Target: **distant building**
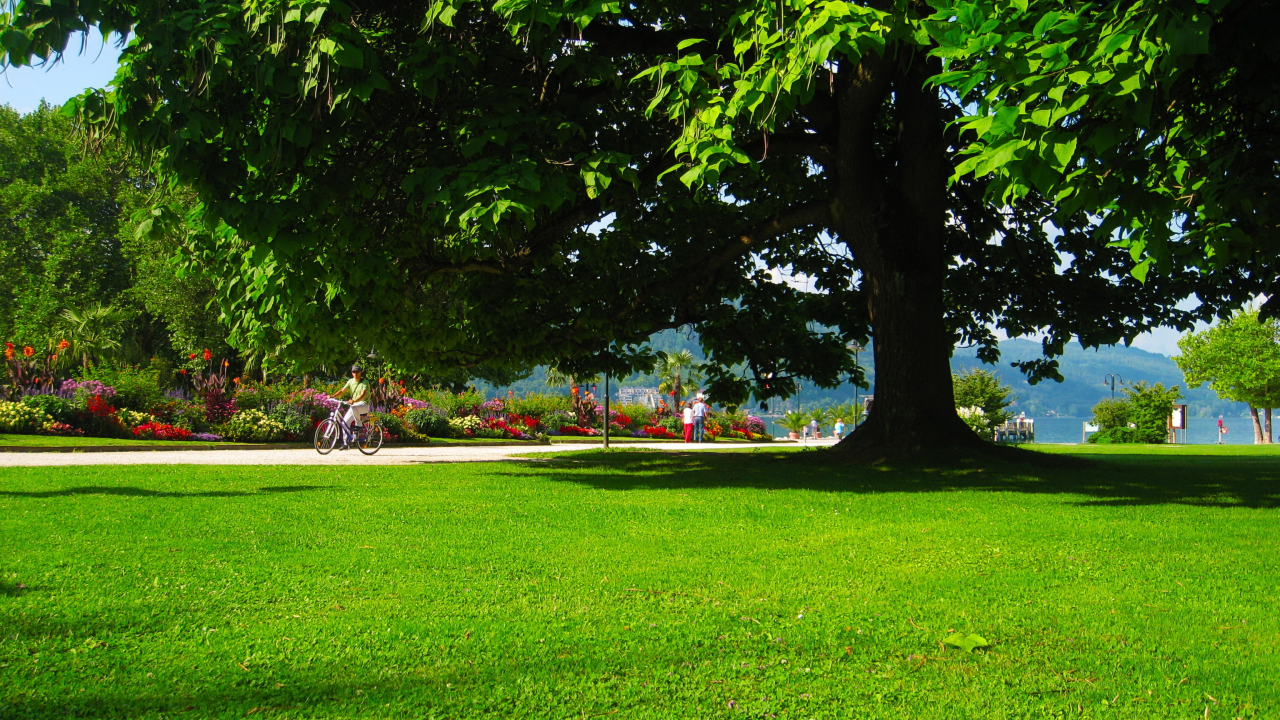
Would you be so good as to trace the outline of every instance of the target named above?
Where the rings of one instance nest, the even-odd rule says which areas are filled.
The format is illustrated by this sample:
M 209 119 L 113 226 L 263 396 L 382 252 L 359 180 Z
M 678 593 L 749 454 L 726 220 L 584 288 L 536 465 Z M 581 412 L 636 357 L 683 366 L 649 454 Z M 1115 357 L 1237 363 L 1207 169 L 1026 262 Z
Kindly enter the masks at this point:
M 625 404 L 642 404 L 653 409 L 657 407 L 661 397 L 657 388 L 633 387 L 624 387 L 618 389 L 618 402 Z

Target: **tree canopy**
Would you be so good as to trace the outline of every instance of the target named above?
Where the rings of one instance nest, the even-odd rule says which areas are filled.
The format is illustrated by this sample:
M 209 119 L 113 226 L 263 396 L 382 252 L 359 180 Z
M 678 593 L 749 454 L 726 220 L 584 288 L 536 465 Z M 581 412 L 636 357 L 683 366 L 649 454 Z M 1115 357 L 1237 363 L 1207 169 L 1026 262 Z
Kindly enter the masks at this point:
M 73 109 L 91 136 L 119 132 L 162 173 L 198 196 L 187 255 L 210 275 L 240 345 L 273 344 L 299 356 L 334 355 L 369 345 L 406 367 L 560 364 L 570 371 L 650 366 L 643 340 L 659 329 L 694 325 L 708 354 L 709 391 L 722 400 L 787 396 L 800 376 L 826 385 L 862 379 L 845 346 L 875 337 L 877 403 L 848 446 L 910 448 L 973 437 L 955 415 L 947 357 L 956 341 L 980 345 L 983 360 L 997 360 L 996 329 L 1015 336 L 1043 332 L 1046 359 L 1023 364 L 1033 380 L 1057 375 L 1052 358 L 1074 336 L 1087 346 L 1123 341 L 1157 325 L 1180 327 L 1238 306 L 1274 281 L 1274 152 L 1264 128 L 1275 119 L 1274 54 L 1244 0 L 1149 0 L 1104 4 L 967 1 L 821 2 L 426 2 L 107 0 L 69 4 L 20 0 L 0 23 L 6 63 L 22 64 L 64 52 L 71 37 L 95 27 L 129 34 L 113 90 L 85 95 Z M 811 277 L 816 293 L 775 281 L 777 268 Z M 1201 305 L 1187 311 L 1177 303 L 1194 295 Z
M 1268 410 L 1264 442 L 1270 442 L 1270 409 L 1280 406 L 1280 322 L 1273 318 L 1261 322 L 1258 309 L 1239 313 L 1201 332 L 1188 334 L 1179 340 L 1180 354 L 1173 358 L 1183 373 L 1189 387 L 1195 388 L 1207 382 L 1219 397 L 1248 404 L 1254 421 L 1256 438 L 1264 437 L 1257 410 L 1261 408 Z

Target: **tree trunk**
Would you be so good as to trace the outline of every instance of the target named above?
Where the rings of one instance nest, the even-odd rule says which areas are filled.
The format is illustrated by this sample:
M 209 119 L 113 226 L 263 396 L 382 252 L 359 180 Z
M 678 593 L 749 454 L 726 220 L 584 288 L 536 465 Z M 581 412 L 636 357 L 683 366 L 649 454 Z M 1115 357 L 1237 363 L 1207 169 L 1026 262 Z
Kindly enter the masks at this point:
M 1254 433 L 1254 444 L 1262 444 L 1262 429 L 1257 408 L 1251 406 L 1249 407 Z
M 1265 427 L 1263 437 L 1263 444 L 1270 444 L 1273 442 L 1272 427 L 1272 408 L 1265 408 Z
M 950 367 L 953 340 L 945 328 L 943 289 L 947 260 L 944 250 L 947 172 L 941 103 L 936 90 L 924 87 L 926 79 L 941 70 L 937 59 L 900 48 L 896 57 L 867 56 L 856 68 L 841 69 L 837 98 L 840 122 L 835 175 L 838 185 L 832 211 L 834 228 L 853 254 L 868 295 L 876 373 L 875 398 L 866 421 L 840 443 L 840 449 L 872 458 L 914 455 L 925 449 L 989 447 L 956 415 Z M 892 93 L 896 136 L 891 148 L 882 154 L 875 142 L 883 124 L 882 107 Z

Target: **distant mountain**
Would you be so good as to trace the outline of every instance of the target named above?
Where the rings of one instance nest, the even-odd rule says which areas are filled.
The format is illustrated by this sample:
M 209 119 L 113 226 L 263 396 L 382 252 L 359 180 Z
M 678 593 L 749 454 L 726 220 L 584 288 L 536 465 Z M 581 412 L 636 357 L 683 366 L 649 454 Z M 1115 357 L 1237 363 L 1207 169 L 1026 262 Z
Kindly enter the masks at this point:
M 1032 386 L 1011 363 L 1041 357 L 1040 343 L 1024 339 L 1012 339 L 1000 343 L 1001 358 L 996 365 L 985 365 L 977 360 L 974 348 L 957 348 L 950 363 L 954 372 L 975 368 L 995 371 L 1004 383 L 1012 387 L 1015 398 L 1014 410 L 1035 417 L 1051 416 L 1090 417 L 1093 405 L 1110 395 L 1110 388 L 1102 383 L 1106 374 L 1119 374 L 1126 383 L 1141 381 L 1180 386 L 1192 417 L 1240 416 L 1249 414 L 1247 405 L 1220 400 L 1207 386 L 1194 390 L 1187 389 L 1182 373 L 1169 357 L 1132 347 L 1114 346 L 1086 350 L 1076 342 L 1068 345 L 1059 360 L 1059 369 L 1065 380 L 1061 384 L 1048 379 Z M 799 407 L 826 406 L 852 402 L 855 395 L 853 386 L 846 384 L 834 389 L 822 389 L 804 383 L 798 396 L 785 401 L 774 400 L 769 405 L 773 411 Z M 700 359 L 704 357 L 695 333 L 669 330 L 654 335 L 650 342 L 655 350 L 673 352 L 687 349 Z M 520 394 L 527 391 L 548 393 L 544 368 L 537 368 L 529 377 L 504 388 L 482 387 L 490 394 L 504 394 L 508 389 Z M 615 380 L 617 387 L 657 387 L 658 381 L 653 375 L 637 375 Z M 872 354 L 869 349 L 860 356 L 874 389 Z M 859 389 L 860 397 L 869 394 Z
M 1132 347 L 1113 346 L 1087 350 L 1077 343 L 1071 343 L 1059 359 L 1059 370 L 1065 379 L 1062 383 L 1043 381 L 1033 386 L 1009 363 L 1038 358 L 1041 354 L 1040 343 L 1024 339 L 1000 342 L 1001 358 L 997 366 L 984 365 L 976 358 L 974 349 L 957 349 L 952 360 L 953 371 L 978 368 L 996 371 L 1004 383 L 1012 387 L 1017 398 L 1014 409 L 1030 416 L 1055 415 L 1073 417 L 1089 417 L 1094 403 L 1111 396 L 1110 388 L 1102 383 L 1106 374 L 1119 374 L 1126 383 L 1141 381 L 1180 386 L 1189 414 L 1194 417 L 1248 415 L 1247 405 L 1220 400 L 1207 385 L 1195 390 L 1187 389 L 1182 373 L 1169 357 Z

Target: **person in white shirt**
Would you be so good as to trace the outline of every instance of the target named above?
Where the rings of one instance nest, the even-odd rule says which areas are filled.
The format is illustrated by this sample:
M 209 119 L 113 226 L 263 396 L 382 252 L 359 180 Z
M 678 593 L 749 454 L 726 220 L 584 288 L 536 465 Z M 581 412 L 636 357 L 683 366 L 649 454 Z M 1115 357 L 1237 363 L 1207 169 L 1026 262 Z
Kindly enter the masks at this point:
M 705 420 L 708 408 L 700 396 L 693 405 L 693 441 L 700 443 L 704 441 L 704 436 Z
M 683 423 L 684 441 L 688 443 L 692 442 L 693 429 L 694 425 L 694 411 L 692 402 L 686 402 L 683 412 Z

